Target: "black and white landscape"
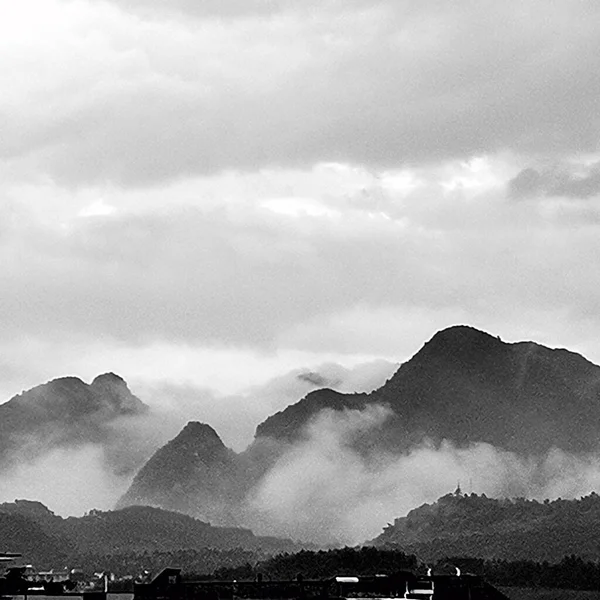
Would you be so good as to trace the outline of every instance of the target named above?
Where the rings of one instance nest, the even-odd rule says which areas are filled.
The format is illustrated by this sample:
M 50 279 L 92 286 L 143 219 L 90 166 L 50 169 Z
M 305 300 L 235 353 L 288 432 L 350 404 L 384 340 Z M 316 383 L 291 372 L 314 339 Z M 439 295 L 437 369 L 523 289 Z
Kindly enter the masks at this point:
M 250 529 L 255 533 L 311 545 L 357 544 L 377 536 L 387 523 L 422 504 L 444 496 L 462 483 L 463 491 L 491 497 L 539 501 L 582 497 L 594 493 L 600 484 L 600 453 L 596 436 L 600 426 L 600 367 L 566 349 L 551 349 L 533 342 L 510 343 L 468 326 L 453 326 L 437 333 L 381 386 L 369 392 L 345 393 L 321 385 L 326 377 L 317 373 L 295 375 L 319 388 L 258 424 L 253 441 L 240 453 L 228 448 L 210 424 L 191 420 L 164 446 L 159 441 L 164 414 L 154 411 L 131 393 L 123 379 L 111 373 L 98 376 L 89 385 L 74 377 L 60 378 L 27 391 L 0 406 L 2 429 L 2 475 L 8 494 L 14 482 L 33 494 L 50 486 L 53 497 L 80 495 L 80 479 L 75 475 L 72 483 L 54 482 L 43 471 L 44 464 L 71 473 L 82 470 L 92 492 L 104 483 L 103 495 L 121 492 L 114 500 L 115 508 L 147 506 L 190 516 L 218 527 Z M 400 543 L 404 538 L 387 534 L 380 539 Z M 93 455 L 96 461 L 77 463 Z M 534 510 L 533 527 L 540 526 Z
M 440 553 L 557 561 L 566 553 L 598 561 L 600 457 L 600 3 L 584 1 L 288 0 L 24 0 L 0 5 L 0 548 L 20 551 L 43 564 L 75 556 L 207 549 L 263 553 L 362 544 L 401 548 L 436 559 Z

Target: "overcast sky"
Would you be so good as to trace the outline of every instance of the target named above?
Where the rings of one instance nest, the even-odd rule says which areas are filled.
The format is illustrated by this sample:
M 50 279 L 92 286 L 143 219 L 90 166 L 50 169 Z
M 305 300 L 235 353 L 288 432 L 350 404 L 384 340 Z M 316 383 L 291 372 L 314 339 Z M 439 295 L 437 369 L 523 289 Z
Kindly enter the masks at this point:
M 22 0 L 0 4 L 0 390 L 3 399 L 50 378 L 71 373 L 87 379 L 111 369 L 135 385 L 154 383 L 208 387 L 231 395 L 293 369 L 334 361 L 349 367 L 376 358 L 403 362 L 440 328 L 465 322 L 510 340 L 530 339 L 579 351 L 600 364 L 600 3 L 596 0 L 415 1 L 389 0 Z

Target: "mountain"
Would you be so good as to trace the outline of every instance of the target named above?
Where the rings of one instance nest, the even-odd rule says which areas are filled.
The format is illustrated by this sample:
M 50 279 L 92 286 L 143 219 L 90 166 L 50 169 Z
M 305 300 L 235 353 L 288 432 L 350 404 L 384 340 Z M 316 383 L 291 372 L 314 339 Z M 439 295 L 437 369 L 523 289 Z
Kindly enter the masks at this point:
M 69 517 L 63 521 L 63 534 L 72 541 L 79 553 L 105 553 L 176 550 L 181 549 L 195 549 L 208 547 L 221 549 L 238 548 L 252 549 L 261 547 L 270 549 L 287 550 L 296 548 L 290 541 L 267 537 L 255 536 L 249 529 L 232 527 L 215 527 L 210 524 L 180 513 L 144 506 L 134 506 L 114 511 L 92 511 L 86 516 L 79 518 Z
M 468 556 L 488 559 L 527 560 L 558 562 L 568 555 L 576 555 L 587 560 L 598 561 L 600 557 L 600 496 L 594 493 L 576 500 L 559 500 L 539 502 L 522 498 L 514 500 L 488 498 L 484 495 L 454 493 L 444 496 L 434 503 L 422 505 L 387 526 L 382 533 L 368 544 L 383 548 L 398 548 L 410 553 L 415 553 L 421 560 L 432 561 L 449 556 Z
M 45 567 L 49 567 L 54 564 L 63 565 L 67 557 L 73 550 L 72 546 L 63 538 L 48 532 L 32 518 L 13 512 L 4 512 L 0 507 L 0 550 L 21 553 L 24 560 Z
M 188 514 L 220 524 L 236 524 L 239 519 L 239 506 L 246 491 L 247 471 L 244 467 L 244 459 L 225 446 L 213 428 L 206 424 L 190 421 L 177 436 L 157 451 L 137 474 L 130 488 L 118 502 L 119 507 L 141 504 L 155 506 Z
M 150 507 L 131 507 L 114 511 L 92 511 L 83 517 L 73 517 L 63 518 L 55 515 L 41 503 L 17 499 L 14 503 L 0 503 L 0 541 L 12 551 L 23 553 L 24 560 L 44 565 L 56 565 L 66 562 L 76 564 L 84 554 L 105 555 L 119 553 L 163 552 L 176 550 L 209 548 L 222 549 L 245 548 L 266 551 L 292 551 L 298 547 L 288 540 L 256 536 L 248 529 L 229 527 L 216 527 L 186 515 Z
M 75 447 L 92 443 L 110 445 L 115 434 L 110 425 L 120 419 L 144 415 L 149 409 L 144 403 L 131 393 L 124 380 L 113 372 L 97 376 L 90 385 L 75 377 L 62 377 L 19 394 L 0 406 L 0 467 L 9 465 L 24 458 L 33 459 L 53 449 Z
M 533 342 L 505 343 L 500 338 L 467 326 L 453 326 L 437 333 L 381 387 L 369 393 L 344 394 L 327 388 L 311 392 L 298 402 L 269 417 L 257 427 L 254 441 L 244 453 L 236 454 L 225 447 L 214 430 L 208 425 L 191 423 L 174 439 L 156 453 L 138 474 L 118 506 L 145 504 L 179 511 L 220 524 L 245 524 L 244 499 L 278 459 L 296 442 L 306 437 L 308 425 L 324 410 L 337 412 L 387 406 L 387 417 L 379 426 L 359 431 L 352 439 L 353 448 L 369 456 L 404 453 L 425 440 L 438 444 L 445 439 L 462 448 L 481 441 L 526 457 L 542 454 L 555 447 L 574 454 L 597 450 L 600 428 L 600 368 L 576 353 L 561 349 L 551 349 Z
M 460 445 L 483 442 L 522 454 L 540 453 L 555 447 L 571 452 L 586 452 L 597 448 L 600 428 L 600 368 L 576 353 L 561 349 L 551 349 L 532 342 L 505 343 L 498 338 L 468 326 L 454 326 L 437 333 L 379 389 L 369 394 L 341 394 L 328 389 L 312 392 L 299 402 L 268 418 L 256 428 L 256 439 L 292 441 L 302 436 L 306 425 L 324 408 L 336 410 L 361 409 L 374 404 L 387 405 L 391 411 L 390 417 L 372 440 L 382 450 L 403 451 L 425 438 L 438 442 L 444 438 Z
M 13 502 L 8 502 L 0 503 L 0 513 L 7 515 L 12 515 L 22 517 L 34 522 L 38 525 L 47 533 L 51 535 L 59 535 L 62 533 L 61 529 L 62 517 L 58 516 L 42 503 L 38 501 L 33 501 L 22 499 L 17 499 Z

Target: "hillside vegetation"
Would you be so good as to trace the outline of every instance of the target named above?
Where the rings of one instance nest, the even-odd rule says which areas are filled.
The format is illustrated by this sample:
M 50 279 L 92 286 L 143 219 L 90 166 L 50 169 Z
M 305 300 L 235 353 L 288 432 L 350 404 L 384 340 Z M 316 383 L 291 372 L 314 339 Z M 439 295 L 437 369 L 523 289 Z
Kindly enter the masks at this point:
M 594 493 L 576 500 L 558 500 L 541 502 L 521 498 L 513 500 L 488 498 L 484 495 L 466 495 L 454 493 L 444 496 L 432 504 L 426 504 L 409 512 L 406 517 L 398 518 L 371 542 L 379 547 L 397 547 L 408 552 L 415 552 L 422 560 L 433 560 L 446 556 L 474 556 L 487 559 L 526 560 L 558 562 L 566 555 L 576 555 L 587 560 L 600 560 L 600 496 Z

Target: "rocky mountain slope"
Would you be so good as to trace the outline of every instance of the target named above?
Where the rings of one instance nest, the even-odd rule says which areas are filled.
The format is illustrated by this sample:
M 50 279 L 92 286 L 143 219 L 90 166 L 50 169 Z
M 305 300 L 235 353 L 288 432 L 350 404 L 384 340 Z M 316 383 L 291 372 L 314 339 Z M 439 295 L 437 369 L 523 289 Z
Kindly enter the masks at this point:
M 455 493 L 446 495 L 433 504 L 426 504 L 409 512 L 407 516 L 395 520 L 393 524 L 389 524 L 379 536 L 368 543 L 378 547 L 399 548 L 406 552 L 415 553 L 421 560 L 432 561 L 448 556 L 468 556 L 488 559 L 527 560 L 558 562 L 568 555 L 576 555 L 584 559 L 596 561 L 600 558 L 600 496 L 594 493 L 577 500 L 559 500 L 549 501 L 493 499 L 482 496 Z
M 434 441 L 450 440 L 459 445 L 477 442 L 487 442 L 497 447 L 524 454 L 540 453 L 555 447 L 571 452 L 586 452 L 597 448 L 600 428 L 600 368 L 576 353 L 560 349 L 551 349 L 532 342 L 506 343 L 491 335 L 468 326 L 454 326 L 437 333 L 379 389 L 369 394 L 341 394 L 328 390 L 316 390 L 296 404 L 270 417 L 257 427 L 256 439 L 294 440 L 302 435 L 304 427 L 322 409 L 360 409 L 373 404 L 382 404 L 391 408 L 392 414 L 374 440 L 382 449 L 403 451 L 425 437 Z
M 118 507 L 140 504 L 156 506 L 197 516 L 218 524 L 236 524 L 239 519 L 239 505 L 247 488 L 247 471 L 244 467 L 244 458 L 226 447 L 211 426 L 197 422 L 189 422 L 177 436 L 154 454 L 136 476 L 129 490 L 119 501 Z

